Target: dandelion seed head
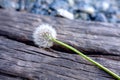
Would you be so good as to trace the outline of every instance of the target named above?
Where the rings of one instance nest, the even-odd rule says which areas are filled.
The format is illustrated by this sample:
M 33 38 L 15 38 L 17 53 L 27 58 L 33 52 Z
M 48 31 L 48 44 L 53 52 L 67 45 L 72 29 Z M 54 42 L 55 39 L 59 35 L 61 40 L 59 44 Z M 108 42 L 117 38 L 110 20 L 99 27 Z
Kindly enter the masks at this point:
M 41 24 L 43 25 L 39 25 L 35 30 L 33 33 L 33 39 L 36 45 L 40 46 L 38 47 L 48 48 L 52 46 L 53 46 L 53 41 L 51 41 L 51 40 L 48 36 L 52 37 L 52 38 L 56 39 L 57 34 L 54 28 L 48 24 Z

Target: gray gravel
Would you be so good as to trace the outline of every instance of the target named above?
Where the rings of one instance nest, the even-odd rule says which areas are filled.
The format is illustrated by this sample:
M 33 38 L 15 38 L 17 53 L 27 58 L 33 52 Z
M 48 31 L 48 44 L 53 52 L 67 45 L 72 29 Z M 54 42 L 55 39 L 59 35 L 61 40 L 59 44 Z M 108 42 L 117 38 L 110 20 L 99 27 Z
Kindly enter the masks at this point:
M 35 14 L 47 15 L 50 16 L 61 17 L 69 19 L 75 19 L 89 21 L 94 21 L 105 22 L 116 23 L 120 23 L 120 0 L 0 0 L 0 8 L 12 10 L 21 11 L 19 12 L 24 11 Z

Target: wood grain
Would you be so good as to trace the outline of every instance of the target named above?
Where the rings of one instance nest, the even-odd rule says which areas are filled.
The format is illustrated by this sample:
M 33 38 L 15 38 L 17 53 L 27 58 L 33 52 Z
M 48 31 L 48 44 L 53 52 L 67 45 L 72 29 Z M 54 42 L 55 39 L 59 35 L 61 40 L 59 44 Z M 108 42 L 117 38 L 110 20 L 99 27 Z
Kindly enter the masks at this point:
M 113 78 L 106 73 L 96 67 L 85 60 L 81 58 L 81 57 L 69 50 L 56 44 L 51 48 L 49 49 L 42 49 L 37 47 L 33 42 L 32 35 L 35 28 L 41 24 L 46 23 L 51 24 L 56 30 L 58 34 L 57 38 L 62 41 L 70 45 L 71 45 L 81 51 L 85 54 L 87 54 L 93 59 L 102 64 L 111 70 L 119 75 L 120 75 L 120 25 L 118 24 L 101 23 L 93 22 L 89 22 L 74 20 L 69 20 L 61 18 L 51 17 L 26 13 L 12 12 L 5 10 L 0 10 L 0 63 L 0 79 L 3 80 L 20 80 L 24 79 L 33 80 L 114 80 Z

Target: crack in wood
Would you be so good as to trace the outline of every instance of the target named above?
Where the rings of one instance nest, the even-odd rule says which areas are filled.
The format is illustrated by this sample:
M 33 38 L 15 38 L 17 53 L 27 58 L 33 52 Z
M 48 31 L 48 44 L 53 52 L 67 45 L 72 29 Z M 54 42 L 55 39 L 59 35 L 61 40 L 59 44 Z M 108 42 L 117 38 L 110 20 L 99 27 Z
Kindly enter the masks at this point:
M 101 63 L 108 68 L 112 70 L 119 75 L 120 75 L 120 61 L 120 39 L 119 41 L 120 31 L 119 33 L 120 26 L 116 24 L 99 23 L 91 22 L 84 22 L 75 20 L 73 25 L 73 21 L 65 19 L 59 18 L 54 18 L 45 16 L 41 16 L 30 14 L 25 13 L 11 12 L 4 10 L 0 10 L 0 46 L 0 73 L 1 71 L 0 76 L 2 74 L 6 76 L 6 77 L 10 77 L 15 76 L 19 77 L 22 79 L 45 80 L 45 79 L 50 80 L 89 80 L 87 79 L 96 80 L 114 80 L 114 79 L 103 71 L 86 61 L 79 56 L 73 52 L 59 45 L 55 44 L 52 48 L 48 49 L 41 49 L 36 46 L 33 42 L 32 35 L 33 30 L 39 25 L 43 23 L 50 23 L 57 30 L 58 34 L 58 39 L 70 45 L 83 52 L 95 60 Z

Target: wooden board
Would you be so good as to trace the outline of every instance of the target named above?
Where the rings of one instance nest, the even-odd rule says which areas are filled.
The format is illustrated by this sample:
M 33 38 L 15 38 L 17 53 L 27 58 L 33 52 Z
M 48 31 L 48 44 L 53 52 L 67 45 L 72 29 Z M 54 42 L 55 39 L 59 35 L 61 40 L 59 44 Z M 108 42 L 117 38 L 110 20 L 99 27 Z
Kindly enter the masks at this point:
M 51 17 L 26 13 L 12 12 L 5 10 L 0 10 L 0 63 L 0 79 L 3 80 L 21 80 L 25 79 L 32 80 L 114 80 L 111 76 L 96 67 L 80 57 L 80 56 L 69 50 L 56 44 L 51 48 L 50 49 L 46 49 L 38 48 L 34 43 L 32 37 L 33 32 L 35 28 L 41 24 L 46 23 L 51 24 L 56 30 L 58 34 L 57 38 L 62 41 L 70 45 L 71 45 L 81 51 L 85 54 L 89 55 L 91 58 L 102 64 L 111 70 L 119 75 L 120 75 L 120 25 L 118 24 L 101 23 L 91 22 L 87 22 L 75 20 L 67 20 L 67 19 Z

